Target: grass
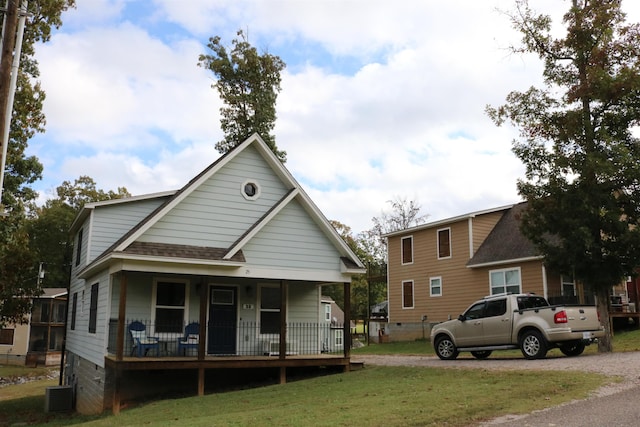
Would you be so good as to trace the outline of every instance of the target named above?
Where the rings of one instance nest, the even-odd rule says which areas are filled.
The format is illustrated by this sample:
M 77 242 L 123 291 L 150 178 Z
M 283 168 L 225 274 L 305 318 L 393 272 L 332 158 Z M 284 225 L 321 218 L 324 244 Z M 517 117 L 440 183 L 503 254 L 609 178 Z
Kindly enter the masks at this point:
M 314 378 L 280 385 L 193 397 L 144 403 L 124 410 L 116 417 L 107 413 L 91 417 L 74 414 L 44 414 L 44 391 L 47 386 L 57 385 L 57 380 L 38 381 L 0 388 L 0 426 L 14 425 L 79 426 L 136 426 L 140 425 L 207 426 L 284 426 L 311 425 L 427 426 L 431 425 L 464 426 L 505 414 L 526 413 L 587 396 L 590 392 L 613 379 L 594 374 L 569 372 L 501 371 L 368 366 L 363 370 Z M 399 354 L 434 355 L 429 341 L 420 340 L 412 342 L 375 344 L 354 350 L 352 354 Z M 614 351 L 640 351 L 640 330 L 616 333 L 614 340 Z M 22 367 L 0 367 L 0 376 L 23 375 L 32 370 Z M 519 351 L 495 352 L 502 357 L 523 358 Z M 587 352 L 597 352 L 596 346 L 589 346 Z
M 279 385 L 203 396 L 153 402 L 123 411 L 119 416 L 105 415 L 93 419 L 76 416 L 51 416 L 37 420 L 12 417 L 5 402 L 0 402 L 0 418 L 9 414 L 7 425 L 18 422 L 32 422 L 36 425 L 121 426 L 157 425 L 168 426 L 297 426 L 302 425 L 335 426 L 365 425 L 372 426 L 425 426 L 434 425 L 462 426 L 508 413 L 524 413 L 587 396 L 594 389 L 610 380 L 595 374 L 576 375 L 568 372 L 553 373 L 440 369 L 403 367 L 374 367 L 345 374 L 337 374 Z

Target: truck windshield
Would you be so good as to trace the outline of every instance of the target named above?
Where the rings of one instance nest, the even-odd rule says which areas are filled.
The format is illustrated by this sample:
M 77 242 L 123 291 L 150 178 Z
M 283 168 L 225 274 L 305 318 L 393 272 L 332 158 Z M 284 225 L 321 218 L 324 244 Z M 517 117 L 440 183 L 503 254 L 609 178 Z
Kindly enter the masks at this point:
M 518 306 L 519 310 L 534 308 L 545 307 L 549 306 L 548 302 L 543 297 L 537 296 L 521 296 L 517 298 Z

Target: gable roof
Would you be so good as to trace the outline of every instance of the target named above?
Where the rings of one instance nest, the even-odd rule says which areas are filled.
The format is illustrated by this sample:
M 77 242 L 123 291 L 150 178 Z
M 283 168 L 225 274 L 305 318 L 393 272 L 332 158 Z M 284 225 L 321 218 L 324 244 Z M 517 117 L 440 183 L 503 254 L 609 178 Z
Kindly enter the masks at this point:
M 523 202 L 516 205 L 505 211 L 501 218 L 478 249 L 467 265 L 469 267 L 478 267 L 511 263 L 515 261 L 522 261 L 542 259 L 542 257 L 531 241 L 524 236 L 520 230 L 520 218 L 528 203 Z
M 467 220 L 478 216 L 507 210 L 513 207 L 515 205 L 507 205 L 505 206 L 499 207 L 478 211 L 472 212 L 454 217 L 439 220 L 400 230 L 390 232 L 382 235 L 382 237 L 390 237 L 407 234 L 413 232 L 438 227 L 455 223 L 463 220 Z
M 363 264 L 347 245 L 285 167 L 258 135 L 254 134 L 242 143 L 218 159 L 191 180 L 181 189 L 173 193 L 160 193 L 168 198 L 151 213 L 125 234 L 80 272 L 81 277 L 89 274 L 114 259 L 151 260 L 161 258 L 177 260 L 201 260 L 204 264 L 231 267 L 241 267 L 245 261 L 242 248 L 280 212 L 294 200 L 301 206 L 339 253 L 343 272 L 352 274 L 363 273 L 365 269 Z M 273 205 L 234 242 L 228 247 L 218 247 L 218 248 L 160 243 L 145 243 L 137 240 L 147 231 L 156 224 L 197 189 L 241 153 L 249 147 L 254 147 L 270 168 L 289 190 L 278 202 Z

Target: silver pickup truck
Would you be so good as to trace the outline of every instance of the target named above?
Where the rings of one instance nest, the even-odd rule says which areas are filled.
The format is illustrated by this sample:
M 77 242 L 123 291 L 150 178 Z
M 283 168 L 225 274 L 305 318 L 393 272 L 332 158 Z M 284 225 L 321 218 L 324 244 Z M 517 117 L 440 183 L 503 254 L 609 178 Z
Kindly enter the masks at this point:
M 456 319 L 437 324 L 431 329 L 431 342 L 439 358 L 446 360 L 454 360 L 461 351 L 469 351 L 475 358 L 482 359 L 486 358 L 495 350 L 520 349 L 525 358 L 530 359 L 544 358 L 549 349 L 557 347 L 567 356 L 576 356 L 582 354 L 586 346 L 604 336 L 604 329 L 600 323 L 596 308 L 592 306 L 550 306 L 545 298 L 531 294 L 503 294 L 486 297 L 474 303 Z

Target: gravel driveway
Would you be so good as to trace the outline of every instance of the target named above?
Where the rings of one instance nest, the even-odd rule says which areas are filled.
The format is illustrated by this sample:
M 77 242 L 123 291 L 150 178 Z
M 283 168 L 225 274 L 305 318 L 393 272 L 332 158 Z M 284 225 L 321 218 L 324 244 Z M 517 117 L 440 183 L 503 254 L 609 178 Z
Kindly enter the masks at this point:
M 520 427 L 525 426 L 562 426 L 566 427 L 597 426 L 640 426 L 640 352 L 626 352 L 621 353 L 595 354 L 569 358 L 564 356 L 550 357 L 539 360 L 513 359 L 502 359 L 494 354 L 487 360 L 477 360 L 465 354 L 453 361 L 444 361 L 434 356 L 374 355 L 360 355 L 352 356 L 352 361 L 360 361 L 372 365 L 403 366 L 415 366 L 445 368 L 470 368 L 504 370 L 570 370 L 599 373 L 604 375 L 622 377 L 622 382 L 607 385 L 597 390 L 588 399 L 575 401 L 559 406 L 525 415 L 510 415 L 498 418 L 482 424 L 482 426 Z

